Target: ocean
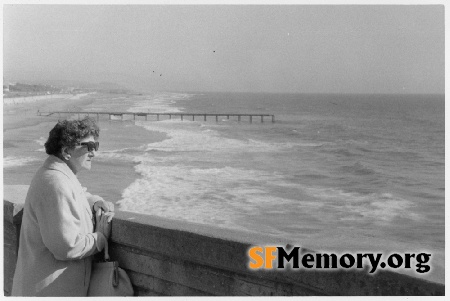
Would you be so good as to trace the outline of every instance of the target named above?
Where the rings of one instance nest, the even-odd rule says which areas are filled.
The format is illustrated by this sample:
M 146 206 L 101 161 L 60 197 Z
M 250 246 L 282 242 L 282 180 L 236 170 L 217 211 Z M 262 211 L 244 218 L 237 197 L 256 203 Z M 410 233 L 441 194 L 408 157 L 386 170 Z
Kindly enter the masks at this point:
M 248 232 L 262 233 L 291 241 L 310 242 L 320 238 L 331 245 L 339 242 L 349 248 L 355 246 L 416 251 L 428 250 L 440 255 L 444 253 L 445 191 L 445 126 L 444 95 L 353 95 L 232 93 L 149 93 L 140 95 L 93 94 L 70 108 L 88 111 L 171 112 L 200 113 L 255 113 L 276 115 L 274 124 L 268 116 L 263 121 L 254 117 L 252 123 L 244 116 L 239 123 L 236 117 L 220 117 L 218 123 L 212 115 L 205 121 L 200 117 L 185 116 L 183 121 L 177 116 L 145 119 L 128 117 L 121 121 L 100 118 L 100 149 L 93 162 L 92 172 L 79 174 L 80 181 L 88 190 L 116 203 L 117 210 L 131 211 Z M 34 122 L 4 130 L 4 184 L 27 184 L 46 156 L 43 145 L 58 117 L 35 117 Z

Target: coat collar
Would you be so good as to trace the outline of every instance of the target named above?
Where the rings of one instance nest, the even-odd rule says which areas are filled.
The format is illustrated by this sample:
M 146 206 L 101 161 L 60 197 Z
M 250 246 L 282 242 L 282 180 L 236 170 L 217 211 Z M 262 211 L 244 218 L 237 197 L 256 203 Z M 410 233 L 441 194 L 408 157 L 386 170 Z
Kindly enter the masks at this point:
M 53 155 L 50 155 L 46 160 L 44 163 L 43 167 L 49 169 L 53 170 L 57 170 L 61 172 L 67 176 L 70 179 L 81 186 L 76 176 L 65 162 L 59 158 Z
M 84 190 L 81 185 L 75 174 L 74 174 L 70 168 L 64 161 L 53 155 L 50 155 L 46 160 L 43 165 L 43 168 L 60 171 L 61 172 L 67 176 L 71 181 L 71 182 L 75 184 L 82 193 L 84 196 Z M 91 209 L 91 207 L 86 199 L 83 203 L 91 218 L 93 217 Z

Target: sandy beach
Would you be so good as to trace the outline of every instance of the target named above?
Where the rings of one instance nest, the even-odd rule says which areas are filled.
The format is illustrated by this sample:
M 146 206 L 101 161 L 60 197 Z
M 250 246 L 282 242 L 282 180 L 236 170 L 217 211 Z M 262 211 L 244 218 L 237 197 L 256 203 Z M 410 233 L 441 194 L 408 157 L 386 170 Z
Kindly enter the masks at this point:
M 66 99 L 43 99 L 32 102 L 4 106 L 3 115 L 3 133 L 4 153 L 3 157 L 4 185 L 29 185 L 34 174 L 47 156 L 44 149 L 44 144 L 50 131 L 59 119 L 69 118 L 66 116 L 38 116 L 36 111 L 80 111 L 89 110 L 90 105 L 100 98 L 108 99 L 109 95 L 93 94 L 89 95 L 79 95 Z M 136 129 L 149 142 L 162 140 L 164 136 L 157 132 L 148 131 L 136 126 L 131 122 L 111 122 L 107 120 L 99 120 L 100 131 L 100 150 L 97 154 L 91 171 L 80 173 L 78 177 L 83 186 L 87 186 L 89 191 L 114 202 L 119 200 L 124 189 L 128 187 L 139 175 L 134 170 L 135 163 L 131 161 L 116 160 L 112 158 L 106 158 L 101 155 L 117 148 L 129 146 L 137 146 L 141 143 L 132 141 L 128 131 L 130 126 Z
M 77 108 L 81 108 L 88 103 L 92 102 L 86 94 L 78 95 L 73 96 L 61 95 L 61 97 L 33 98 L 22 100 L 25 98 L 21 96 L 22 101 L 15 103 L 10 103 L 15 98 L 4 99 L 4 103 L 9 101 L 9 103 L 3 106 L 3 131 L 4 133 L 13 128 L 17 128 L 18 126 L 31 125 L 36 124 L 42 121 L 42 117 L 37 116 L 37 111 L 49 111 L 53 110 L 64 111 L 71 110 Z

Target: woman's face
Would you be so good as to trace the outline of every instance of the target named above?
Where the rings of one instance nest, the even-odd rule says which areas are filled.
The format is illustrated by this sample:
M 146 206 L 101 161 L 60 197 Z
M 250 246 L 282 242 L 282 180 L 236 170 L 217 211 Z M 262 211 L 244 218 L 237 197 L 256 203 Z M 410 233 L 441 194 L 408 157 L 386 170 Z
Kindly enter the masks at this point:
M 94 155 L 95 149 L 90 152 L 88 151 L 88 147 L 85 145 L 78 145 L 73 149 L 69 150 L 70 157 L 68 161 L 66 161 L 68 165 L 72 170 L 75 174 L 80 171 L 84 169 L 85 170 L 91 170 L 91 161 L 95 154 Z M 79 141 L 80 143 L 92 141 L 92 142 L 96 142 L 93 136 L 89 136 Z

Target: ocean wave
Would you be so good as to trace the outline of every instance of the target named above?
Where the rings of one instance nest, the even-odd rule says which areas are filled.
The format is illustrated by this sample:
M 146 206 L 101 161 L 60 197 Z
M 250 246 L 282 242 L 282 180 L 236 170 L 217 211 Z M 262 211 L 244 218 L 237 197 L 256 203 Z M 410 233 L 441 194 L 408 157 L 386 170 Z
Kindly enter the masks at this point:
M 121 149 L 123 150 L 109 151 L 104 151 L 96 153 L 94 160 L 105 162 L 109 161 L 113 159 L 115 160 L 128 161 L 132 162 L 136 160 L 136 155 L 134 154 L 127 153 L 125 149 Z
M 349 173 L 360 176 L 374 175 L 377 174 L 376 170 L 375 170 L 367 165 L 362 163 L 358 161 L 351 165 L 344 166 L 340 168 L 343 172 L 348 173 Z
M 39 161 L 40 159 L 33 157 L 21 157 L 9 156 L 3 158 L 3 168 L 12 168 L 16 167 L 25 166 L 33 162 Z
M 329 145 L 329 143 L 323 142 L 297 142 L 295 143 L 289 143 L 293 145 L 293 146 L 304 147 L 315 147 L 319 148 L 324 146 Z
M 118 205 L 120 210 L 130 211 L 206 224 L 217 223 L 226 228 L 246 230 L 245 220 L 279 210 L 281 206 L 291 214 L 297 214 L 299 218 L 298 224 L 305 226 L 312 223 L 320 228 L 329 225 L 345 224 L 384 226 L 390 223 L 395 223 L 399 218 L 423 222 L 423 217 L 414 211 L 415 203 L 390 193 L 361 193 L 332 188 L 308 187 L 299 183 L 293 183 L 284 175 L 266 171 L 242 169 L 228 166 L 221 168 L 200 168 L 187 162 L 180 165 L 180 161 L 169 156 L 168 158 L 154 158 L 144 157 L 134 169 L 142 176 L 124 191 Z M 167 165 L 167 160 L 173 160 L 172 164 Z M 284 192 L 281 196 L 280 191 Z
M 373 150 L 368 148 L 363 147 L 359 146 L 361 147 L 355 147 L 356 150 L 364 153 L 369 153 L 373 152 Z
M 414 213 L 411 209 L 416 206 L 413 202 L 389 193 L 371 193 L 367 194 L 352 192 L 347 192 L 339 189 L 331 188 L 304 188 L 310 195 L 318 199 L 319 203 L 323 203 L 324 208 L 328 208 L 334 212 L 334 217 L 338 220 L 344 221 L 367 222 L 373 223 L 381 226 L 389 222 L 393 222 L 399 218 L 403 218 L 417 221 L 423 219 L 418 213 Z
M 118 203 L 120 210 L 137 212 L 206 224 L 220 223 L 222 227 L 245 230 L 245 228 L 237 222 L 240 218 L 244 219 L 249 216 L 258 215 L 262 211 L 272 207 L 277 208 L 285 204 L 294 204 L 295 200 L 270 195 L 268 185 L 263 184 L 279 180 L 278 176 L 271 173 L 254 170 L 246 170 L 232 167 L 216 168 L 195 168 L 191 166 L 176 165 L 172 166 L 157 166 L 148 162 L 144 162 L 134 167 L 141 177 L 133 183 L 122 193 L 122 199 Z M 256 178 L 259 184 L 255 185 Z
M 153 95 L 151 98 L 137 99 L 133 99 L 133 106 L 126 111 L 133 112 L 143 112 L 166 113 L 170 112 L 175 113 L 183 112 L 183 108 L 174 106 L 177 102 L 183 100 L 187 100 L 193 97 L 193 94 L 173 93 L 161 93 Z
M 271 152 L 281 150 L 285 148 L 293 147 L 289 144 L 271 143 L 252 139 L 246 140 L 233 139 L 222 137 L 218 131 L 211 129 L 205 129 L 197 124 L 173 120 L 163 120 L 165 121 L 156 122 L 149 125 L 145 123 L 140 124 L 145 128 L 152 131 L 156 130 L 168 134 L 168 139 L 163 141 L 149 144 L 147 150 L 178 151 L 225 152 Z M 183 123 L 183 127 L 181 128 L 179 123 Z
M 398 146 L 396 149 L 392 149 L 395 147 L 391 146 L 390 145 L 388 149 L 380 149 L 374 150 L 374 152 L 382 154 L 382 156 L 387 158 L 392 158 L 396 160 L 399 158 L 403 158 L 414 159 L 414 160 L 422 158 L 419 153 L 415 151 L 411 151 L 410 149 L 406 149 L 399 147 Z
M 39 139 L 35 140 L 35 142 L 42 146 L 44 146 L 46 141 L 47 141 L 47 138 L 41 136 Z
M 323 151 L 331 154 L 348 158 L 359 157 L 363 156 L 360 154 L 359 154 L 352 149 L 348 148 L 336 148 L 332 149 Z
M 320 180 L 329 179 L 330 177 L 324 174 L 317 174 L 319 173 L 311 174 L 307 174 L 309 173 L 305 174 L 294 175 L 293 178 L 297 181 L 304 179 L 313 180 Z
M 13 148 L 18 146 L 8 141 L 3 141 L 3 146 L 4 150 L 6 148 Z
M 330 144 L 326 142 L 296 141 L 298 142 L 275 142 L 268 140 L 262 140 L 251 138 L 247 139 L 229 138 L 224 136 L 220 131 L 225 125 L 210 124 L 201 122 L 192 122 L 188 120 L 181 121 L 180 119 L 165 120 L 150 122 L 138 121 L 134 123 L 150 131 L 158 131 L 167 135 L 167 139 L 162 141 L 149 144 L 146 151 L 161 152 L 208 152 L 233 153 L 278 152 L 289 151 L 293 149 L 302 150 L 306 148 L 311 148 L 320 147 Z

